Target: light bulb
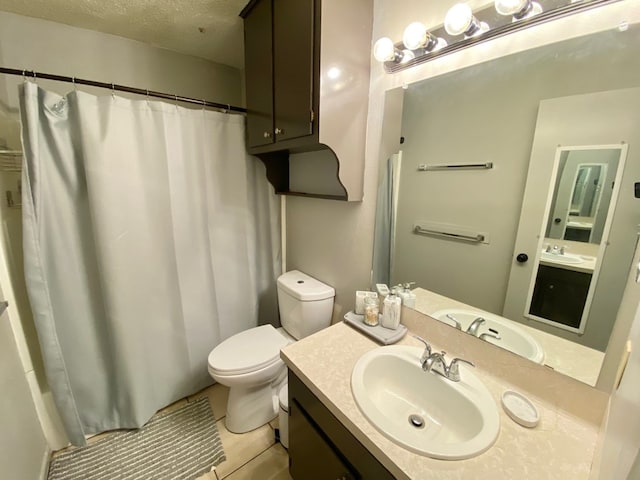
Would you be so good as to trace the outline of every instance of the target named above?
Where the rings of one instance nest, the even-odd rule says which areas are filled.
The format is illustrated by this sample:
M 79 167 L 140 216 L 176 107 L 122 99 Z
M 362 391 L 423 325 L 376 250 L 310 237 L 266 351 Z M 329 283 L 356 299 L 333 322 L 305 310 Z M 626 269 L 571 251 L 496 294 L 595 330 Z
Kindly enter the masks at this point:
M 498 13 L 505 16 L 510 16 L 515 14 L 526 8 L 530 0 L 495 0 L 495 8 Z
M 415 50 L 422 47 L 426 45 L 428 41 L 428 34 L 426 26 L 420 22 L 413 22 L 406 27 L 403 34 L 403 42 L 405 47 L 410 50 Z
M 459 3 L 450 8 L 445 17 L 444 24 L 445 30 L 451 35 L 460 35 L 466 32 L 472 24 L 474 17 L 471 9 L 467 4 Z
M 386 37 L 382 37 L 376 41 L 374 45 L 373 52 L 375 59 L 380 62 L 391 61 L 395 60 L 396 54 L 395 47 L 393 42 L 390 38 Z
M 412 50 L 406 49 L 402 51 L 402 57 L 400 61 L 401 64 L 404 64 L 415 58 L 415 55 Z
M 468 5 L 463 3 L 459 3 L 450 8 L 445 17 L 444 24 L 445 29 L 450 35 L 454 36 L 464 34 L 466 38 L 479 35 L 489 30 L 489 25 L 485 22 L 479 22 Z
M 513 21 L 524 19 L 542 13 L 543 9 L 539 3 L 528 0 L 495 0 L 494 4 L 497 12 L 502 15 L 509 16 L 513 16 Z

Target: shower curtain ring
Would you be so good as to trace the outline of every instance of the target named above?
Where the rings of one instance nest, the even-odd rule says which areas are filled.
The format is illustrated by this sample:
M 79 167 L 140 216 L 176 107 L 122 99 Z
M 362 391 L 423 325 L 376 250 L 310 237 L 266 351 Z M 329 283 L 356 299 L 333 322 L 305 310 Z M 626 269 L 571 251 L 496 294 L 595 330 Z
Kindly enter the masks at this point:
M 23 78 L 23 82 L 25 83 L 27 82 L 26 73 L 26 69 L 23 69 L 22 74 Z
M 115 91 L 115 87 L 114 83 L 111 83 L 112 93 L 112 98 L 114 99 L 116 98 Z
M 72 82 L 74 89 L 74 91 L 77 91 L 77 87 L 76 80 L 75 76 L 72 77 Z

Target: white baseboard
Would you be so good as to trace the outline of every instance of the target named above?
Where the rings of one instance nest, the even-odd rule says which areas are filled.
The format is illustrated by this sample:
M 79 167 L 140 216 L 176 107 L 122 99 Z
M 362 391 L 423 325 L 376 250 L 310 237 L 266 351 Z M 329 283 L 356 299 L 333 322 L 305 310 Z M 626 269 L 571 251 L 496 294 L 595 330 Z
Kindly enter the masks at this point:
M 47 480 L 50 458 L 52 451 L 48 448 L 46 448 L 42 459 L 39 477 L 40 480 Z

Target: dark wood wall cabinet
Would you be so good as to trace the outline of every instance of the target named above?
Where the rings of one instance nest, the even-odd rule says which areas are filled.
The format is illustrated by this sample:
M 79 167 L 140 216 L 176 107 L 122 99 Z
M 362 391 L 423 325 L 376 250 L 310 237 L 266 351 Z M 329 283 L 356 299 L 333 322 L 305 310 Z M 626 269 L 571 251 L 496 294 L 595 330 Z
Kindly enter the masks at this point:
M 385 480 L 393 480 L 393 476 L 333 415 L 296 375 L 289 371 L 289 439 L 290 475 L 295 480 L 321 479 L 352 480 L 358 479 Z
M 247 108 L 247 146 L 249 153 L 257 156 L 265 163 L 268 178 L 278 193 L 358 201 L 362 199 L 366 127 L 367 117 L 373 0 L 251 0 L 239 15 L 244 19 L 246 100 Z M 291 173 L 295 155 L 319 151 L 324 153 L 323 157 L 314 156 L 315 163 L 322 157 L 327 176 L 331 176 L 335 185 L 318 185 L 316 192 L 312 181 L 303 179 L 304 191 L 296 191 L 294 183 L 304 172 Z M 318 174 L 315 166 L 308 175 Z

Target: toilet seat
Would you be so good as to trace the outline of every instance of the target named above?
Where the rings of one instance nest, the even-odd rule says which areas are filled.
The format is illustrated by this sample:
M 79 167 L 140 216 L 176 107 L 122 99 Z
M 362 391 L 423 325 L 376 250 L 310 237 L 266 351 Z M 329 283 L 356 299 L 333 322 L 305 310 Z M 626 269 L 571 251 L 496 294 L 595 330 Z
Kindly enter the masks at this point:
M 255 372 L 280 362 L 280 350 L 290 342 L 271 325 L 263 325 L 239 333 L 227 339 L 214 348 L 207 358 L 210 373 L 226 376 L 240 375 Z

